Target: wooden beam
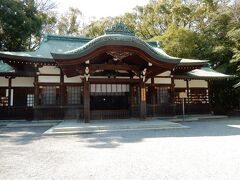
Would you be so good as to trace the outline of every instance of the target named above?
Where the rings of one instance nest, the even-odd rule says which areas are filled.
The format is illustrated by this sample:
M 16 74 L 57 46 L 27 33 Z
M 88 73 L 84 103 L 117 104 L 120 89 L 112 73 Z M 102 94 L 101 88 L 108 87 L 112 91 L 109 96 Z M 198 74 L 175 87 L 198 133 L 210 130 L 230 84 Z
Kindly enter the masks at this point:
M 147 68 L 146 77 L 146 81 L 150 78 L 154 77 L 159 74 L 160 74 L 165 71 L 166 71 L 168 70 L 161 67 L 153 66 L 152 66 Z
M 112 64 L 91 64 L 93 65 L 89 65 L 90 72 L 92 69 L 92 71 L 101 70 L 120 70 L 133 71 L 137 73 L 141 73 L 140 72 L 139 66 L 133 65 L 129 65 L 121 64 L 123 65 L 116 64 L 118 65 Z
M 110 83 L 134 83 L 132 84 L 136 83 L 139 83 L 140 81 L 140 79 L 125 79 L 109 78 L 91 78 L 89 79 L 90 83 L 107 83 L 105 84 Z

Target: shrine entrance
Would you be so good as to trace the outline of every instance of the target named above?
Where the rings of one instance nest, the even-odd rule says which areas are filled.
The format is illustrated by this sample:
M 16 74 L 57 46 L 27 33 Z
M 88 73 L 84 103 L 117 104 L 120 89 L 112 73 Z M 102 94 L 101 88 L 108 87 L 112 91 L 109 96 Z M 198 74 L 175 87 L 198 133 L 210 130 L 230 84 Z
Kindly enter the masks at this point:
M 90 93 L 90 110 L 128 110 L 129 108 L 130 103 L 129 100 L 129 84 L 91 84 Z
M 90 87 L 90 113 L 91 119 L 114 119 L 125 118 L 129 118 L 129 108 L 130 104 L 129 99 L 129 85 L 127 84 L 91 84 Z

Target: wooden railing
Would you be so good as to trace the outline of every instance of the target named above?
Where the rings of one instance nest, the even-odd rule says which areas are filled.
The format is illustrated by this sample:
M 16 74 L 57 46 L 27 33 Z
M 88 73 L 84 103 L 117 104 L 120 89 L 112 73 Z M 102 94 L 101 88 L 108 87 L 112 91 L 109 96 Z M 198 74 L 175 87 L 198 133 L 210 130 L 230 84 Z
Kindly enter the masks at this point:
M 128 110 L 93 110 L 90 112 L 90 116 L 91 120 L 110 119 L 125 119 L 130 118 L 130 111 Z
M 25 119 L 29 120 L 33 119 L 33 108 L 29 107 L 13 107 L 7 108 L 9 107 L 0 107 L 0 118 L 1 120 L 8 119 L 14 120 L 15 119 Z

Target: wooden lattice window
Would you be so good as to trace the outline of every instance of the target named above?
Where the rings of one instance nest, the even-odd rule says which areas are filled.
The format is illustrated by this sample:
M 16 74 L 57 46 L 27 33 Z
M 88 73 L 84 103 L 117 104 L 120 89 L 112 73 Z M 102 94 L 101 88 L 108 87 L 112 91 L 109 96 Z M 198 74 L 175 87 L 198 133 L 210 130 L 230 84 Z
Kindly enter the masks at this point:
M 157 104 L 164 104 L 169 103 L 170 97 L 170 88 L 168 87 L 156 87 L 156 98 Z
M 208 89 L 204 88 L 189 88 L 189 93 L 188 91 L 189 97 L 190 98 L 186 99 L 186 103 L 193 104 L 208 104 L 209 102 L 209 98 Z M 182 99 L 179 98 L 179 92 L 186 92 L 187 94 L 187 89 L 183 88 L 178 88 L 176 89 L 175 90 L 175 102 L 176 104 L 180 104 L 182 103 Z
M 6 94 L 6 89 L 4 88 L 0 88 L 0 106 L 8 106 L 8 96 Z
M 208 104 L 209 102 L 208 89 L 202 88 L 191 88 L 189 92 L 189 103 L 192 104 Z
M 41 104 L 44 105 L 57 105 L 59 100 L 59 94 L 57 94 L 57 89 L 59 89 L 59 86 L 42 86 L 41 89 Z
M 34 105 L 34 94 L 27 94 L 27 106 L 29 107 L 33 107 Z
M 81 86 L 67 86 L 67 104 L 72 105 L 78 105 L 83 104 L 83 100 L 81 99 L 83 99 L 82 94 L 83 96 L 83 87 Z
M 136 86 L 133 86 L 132 91 L 133 89 L 132 96 L 132 104 L 134 105 L 138 105 L 140 101 L 140 87 Z
M 127 84 L 91 84 L 90 93 L 91 91 L 91 96 L 122 96 L 129 92 L 129 85 Z

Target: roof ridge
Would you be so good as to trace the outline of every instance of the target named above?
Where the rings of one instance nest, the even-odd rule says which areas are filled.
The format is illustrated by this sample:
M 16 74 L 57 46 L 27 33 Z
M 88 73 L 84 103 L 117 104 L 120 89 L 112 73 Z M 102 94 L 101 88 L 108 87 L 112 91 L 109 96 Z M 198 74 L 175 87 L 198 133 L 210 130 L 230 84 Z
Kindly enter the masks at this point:
M 67 41 L 77 41 L 88 42 L 93 39 L 91 38 L 89 38 L 84 36 L 80 36 L 64 35 L 59 35 L 49 34 L 45 34 L 43 40 L 45 42 L 50 40 L 54 40 Z

